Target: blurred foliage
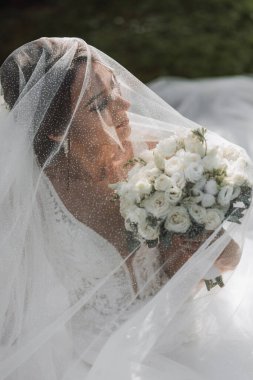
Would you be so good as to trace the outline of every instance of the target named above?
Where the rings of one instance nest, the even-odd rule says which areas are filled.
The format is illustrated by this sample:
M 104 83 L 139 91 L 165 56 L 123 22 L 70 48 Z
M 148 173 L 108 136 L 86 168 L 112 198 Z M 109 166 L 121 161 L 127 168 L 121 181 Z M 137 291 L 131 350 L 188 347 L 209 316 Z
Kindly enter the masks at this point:
M 198 77 L 241 74 L 253 72 L 253 0 L 145 0 L 141 1 L 131 0 L 74 0 L 56 0 L 26 1 L 21 2 L 10 1 L 2 7 L 0 16 L 1 30 L 0 60 L 2 61 L 13 50 L 24 43 L 42 36 L 77 36 L 83 38 L 90 44 L 95 46 L 114 58 L 127 68 L 143 81 L 147 81 L 159 76 L 168 75 L 193 78 Z

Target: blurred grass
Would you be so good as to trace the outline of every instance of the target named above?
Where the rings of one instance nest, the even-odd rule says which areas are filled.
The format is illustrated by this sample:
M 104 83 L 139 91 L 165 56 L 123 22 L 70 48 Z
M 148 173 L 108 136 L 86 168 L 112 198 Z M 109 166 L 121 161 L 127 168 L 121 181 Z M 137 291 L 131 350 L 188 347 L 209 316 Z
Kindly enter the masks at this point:
M 0 19 L 1 26 L 0 39 L 0 62 L 13 50 L 24 43 L 42 36 L 77 36 L 83 38 L 90 44 L 95 46 L 114 58 L 143 81 L 147 82 L 159 76 L 168 75 L 193 78 L 198 77 L 242 74 L 253 72 L 253 0 L 144 0 L 140 2 L 133 0 L 93 0 L 89 2 L 80 0 L 65 0 L 45 1 L 20 7 L 7 5 L 1 10 Z

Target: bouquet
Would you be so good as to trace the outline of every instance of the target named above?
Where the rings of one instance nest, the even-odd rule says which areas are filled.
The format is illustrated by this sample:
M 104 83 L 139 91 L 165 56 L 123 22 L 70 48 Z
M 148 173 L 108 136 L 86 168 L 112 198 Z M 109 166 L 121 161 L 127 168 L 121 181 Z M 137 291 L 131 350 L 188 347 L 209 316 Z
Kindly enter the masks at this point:
M 213 231 L 225 220 L 232 222 L 239 223 L 246 209 L 250 206 L 252 190 L 252 186 L 250 174 L 250 163 L 244 150 L 232 144 L 220 146 L 208 142 L 205 127 L 184 132 L 180 135 L 173 135 L 157 143 L 154 149 L 143 151 L 141 155 L 126 163 L 132 166 L 128 173 L 127 180 L 111 185 L 120 201 L 120 212 L 124 219 L 126 230 L 130 232 L 135 240 L 146 243 L 150 247 L 156 246 L 162 240 L 164 244 L 169 245 L 173 234 L 184 234 L 190 238 L 206 231 Z

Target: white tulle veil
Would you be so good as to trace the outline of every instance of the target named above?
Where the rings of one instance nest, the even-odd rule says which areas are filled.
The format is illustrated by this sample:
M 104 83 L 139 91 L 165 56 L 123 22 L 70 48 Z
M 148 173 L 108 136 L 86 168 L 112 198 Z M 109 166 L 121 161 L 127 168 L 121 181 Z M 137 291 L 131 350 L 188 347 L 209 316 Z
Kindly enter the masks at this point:
M 242 248 L 248 210 L 241 224 L 226 221 L 204 240 L 191 258 L 173 275 L 164 280 L 164 261 L 154 271 L 146 274 L 145 281 L 134 293 L 126 283 L 126 262 L 140 250 L 139 246 L 116 257 L 113 242 L 114 231 L 105 227 L 101 239 L 93 235 L 94 225 L 87 223 L 87 230 L 83 231 L 77 208 L 71 228 L 71 238 L 62 252 L 62 240 L 59 219 L 66 220 L 71 213 L 67 204 L 61 210 L 57 208 L 62 202 L 57 186 L 66 175 L 69 168 L 58 166 L 60 156 L 67 165 L 72 149 L 72 131 L 79 131 L 79 145 L 85 154 L 93 149 L 93 142 L 97 142 L 97 128 L 99 121 L 101 130 L 99 138 L 104 139 L 106 148 L 112 152 L 109 170 L 101 166 L 101 183 L 114 181 L 113 168 L 120 156 L 129 149 L 131 159 L 160 140 L 200 126 L 182 116 L 110 57 L 78 38 L 41 38 L 19 48 L 10 55 L 1 67 L 1 88 L 3 102 L 0 113 L 0 213 L 1 217 L 0 240 L 0 379 L 54 380 L 105 379 L 145 379 L 166 378 L 166 368 L 154 370 L 153 377 L 147 373 L 147 360 L 166 330 L 170 337 L 169 344 L 171 351 L 177 345 L 180 332 L 192 320 L 197 321 L 213 300 L 202 281 L 231 240 Z M 98 253 L 104 252 L 109 255 L 106 263 L 97 261 L 95 268 L 87 268 L 84 257 L 92 258 L 95 254 L 94 247 Z M 96 190 L 90 193 L 90 220 L 105 217 L 96 207 Z M 114 291 L 110 284 L 117 278 L 117 287 L 124 296 L 114 305 L 104 295 Z M 234 147 L 219 135 L 207 132 L 208 141 L 224 146 Z M 70 173 L 66 178 L 69 199 L 75 199 L 76 183 Z M 211 291 L 218 297 L 233 278 L 230 271 L 224 274 L 225 288 L 217 287 Z M 85 241 L 82 253 L 75 250 L 75 242 L 83 232 Z M 99 172 L 96 155 L 87 173 L 88 181 L 94 171 Z M 89 324 L 99 313 L 100 317 L 92 334 L 89 330 Z M 121 136 L 121 122 L 131 129 L 127 137 Z M 118 227 L 118 241 L 126 239 L 126 229 Z M 199 325 L 199 334 L 212 324 L 207 318 L 205 323 Z M 86 272 L 94 269 L 94 280 L 87 283 Z M 145 292 L 156 279 L 156 290 L 152 293 Z M 89 125 L 81 112 L 88 105 L 88 109 Z M 105 91 L 104 98 L 97 97 L 91 104 L 89 99 Z M 76 93 L 70 92 L 78 74 Z M 54 209 L 49 200 L 53 193 L 55 197 Z M 89 375 L 84 363 L 93 365 Z M 185 308 L 185 317 L 178 318 L 181 309 Z M 123 167 L 122 180 L 128 170 Z M 109 214 L 108 225 L 114 225 Z M 242 148 L 242 153 L 251 164 Z M 106 150 L 101 150 L 101 158 Z

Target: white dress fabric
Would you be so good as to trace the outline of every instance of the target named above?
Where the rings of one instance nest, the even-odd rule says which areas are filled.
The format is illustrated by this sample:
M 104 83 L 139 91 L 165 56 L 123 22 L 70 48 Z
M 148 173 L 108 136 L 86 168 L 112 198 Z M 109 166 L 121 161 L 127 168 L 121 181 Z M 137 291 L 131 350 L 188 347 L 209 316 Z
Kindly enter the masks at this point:
M 122 259 L 115 247 L 96 232 L 76 219 L 68 210 L 63 203 L 48 178 L 43 176 L 45 200 L 46 220 L 56 226 L 56 232 L 59 236 L 58 246 L 50 260 L 62 284 L 67 297 L 74 303 L 90 289 L 106 276 L 106 274 L 121 264 Z M 155 275 L 160 266 L 159 255 L 156 248 L 148 248 L 143 245 L 138 251 L 133 260 L 133 268 L 139 294 L 135 302 L 130 303 L 135 294 L 127 265 L 122 266 L 106 284 L 95 296 L 90 303 L 80 310 L 75 317 L 73 325 L 73 332 L 76 340 L 75 345 L 77 351 L 79 346 L 78 341 L 91 342 L 99 333 L 108 316 L 109 321 L 113 315 L 117 316 L 126 304 L 130 304 L 131 308 L 123 313 L 119 320 L 118 325 L 126 320 L 150 298 L 156 294 L 166 280 L 166 276 Z M 85 355 L 81 360 L 88 368 L 93 364 L 98 353 L 110 334 L 110 330 L 104 333 Z M 56 293 L 51 295 L 49 308 L 53 308 L 56 300 L 62 297 Z M 153 279 L 144 287 L 150 275 L 154 275 Z M 80 343 L 80 352 L 83 350 Z

